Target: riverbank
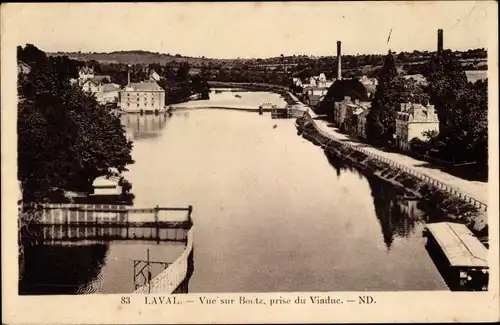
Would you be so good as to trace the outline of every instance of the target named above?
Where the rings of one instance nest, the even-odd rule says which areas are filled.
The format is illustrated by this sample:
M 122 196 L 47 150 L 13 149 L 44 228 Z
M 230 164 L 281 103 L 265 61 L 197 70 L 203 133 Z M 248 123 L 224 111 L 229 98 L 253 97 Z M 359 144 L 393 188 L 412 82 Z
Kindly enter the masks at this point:
M 365 176 L 372 175 L 395 186 L 404 196 L 417 199 L 422 201 L 422 207 L 429 213 L 439 213 L 446 219 L 459 220 L 467 225 L 475 235 L 483 239 L 487 239 L 488 231 L 487 213 L 463 198 L 451 195 L 437 183 L 433 183 L 432 180 L 425 181 L 418 177 L 409 169 L 405 170 L 397 167 L 389 160 L 384 160 L 364 150 L 338 140 L 333 140 L 320 132 L 315 121 L 306 113 L 302 118 L 297 118 L 297 126 L 299 133 L 306 139 L 323 148 L 327 156 L 339 157 L 347 161 Z

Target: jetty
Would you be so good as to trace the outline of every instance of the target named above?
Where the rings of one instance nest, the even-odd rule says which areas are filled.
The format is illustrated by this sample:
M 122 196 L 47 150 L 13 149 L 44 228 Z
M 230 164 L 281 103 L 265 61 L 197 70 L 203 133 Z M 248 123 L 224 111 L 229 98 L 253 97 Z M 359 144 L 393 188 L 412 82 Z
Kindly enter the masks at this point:
M 115 240 L 168 241 L 187 241 L 187 232 L 192 226 L 192 206 L 184 207 L 161 207 L 157 206 L 152 208 L 132 208 L 122 205 L 89 205 L 67 204 L 49 204 L 36 211 L 38 215 L 31 227 L 30 233 L 23 235 L 23 239 L 51 244 L 71 243 L 76 244 L 84 244 L 95 241 L 99 242 Z

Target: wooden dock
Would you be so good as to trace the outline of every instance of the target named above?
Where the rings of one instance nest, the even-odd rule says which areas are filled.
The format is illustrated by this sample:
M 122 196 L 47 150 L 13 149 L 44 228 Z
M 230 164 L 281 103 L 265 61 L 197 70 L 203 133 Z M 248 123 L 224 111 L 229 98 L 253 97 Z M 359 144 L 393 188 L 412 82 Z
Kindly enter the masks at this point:
M 49 204 L 36 211 L 40 214 L 32 226 L 30 233 L 22 236 L 25 240 L 40 241 L 52 243 L 78 241 L 143 240 L 164 241 L 186 241 L 186 233 L 192 226 L 191 214 L 193 210 L 192 206 L 184 207 L 131 208 L 123 205 L 86 205 L 64 204 Z

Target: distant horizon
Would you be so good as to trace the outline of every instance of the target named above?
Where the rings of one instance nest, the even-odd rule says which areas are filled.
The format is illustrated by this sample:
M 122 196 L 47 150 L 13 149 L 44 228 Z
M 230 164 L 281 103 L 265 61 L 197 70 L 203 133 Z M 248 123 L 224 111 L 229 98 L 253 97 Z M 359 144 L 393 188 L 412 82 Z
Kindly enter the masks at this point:
M 101 52 L 85 50 L 86 51 L 54 51 L 42 49 L 35 44 L 32 44 L 41 50 L 46 53 L 55 54 L 61 53 L 66 54 L 70 53 L 75 54 L 107 54 L 123 52 L 143 52 L 160 55 L 169 55 L 175 58 L 175 55 L 179 55 L 184 58 L 204 59 L 209 60 L 253 60 L 262 59 L 264 60 L 269 59 L 278 58 L 281 56 L 261 57 L 256 57 L 248 58 L 250 57 L 227 58 L 210 57 L 187 55 L 180 53 L 174 53 L 176 54 L 141 49 L 119 50 L 114 50 Z M 301 54 L 282 54 L 286 57 L 302 57 L 315 58 L 336 57 L 336 55 L 323 55 Z M 420 52 L 428 52 L 430 53 L 437 52 L 437 48 L 433 50 L 421 50 L 417 49 L 396 51 L 390 50 L 394 53 L 398 54 L 403 52 L 407 53 L 411 53 L 415 51 Z M 459 49 L 450 49 L 445 47 L 444 50 L 449 50 L 454 51 L 465 52 L 469 50 L 483 50 L 488 53 L 488 49 L 483 47 L 479 48 L 470 48 L 458 50 Z M 343 55 L 353 56 L 370 55 L 386 55 L 387 52 L 383 53 L 358 53 L 354 54 L 346 53 L 340 53 Z M 26 44 L 20 45 L 24 47 Z
M 342 55 L 383 55 L 387 52 L 437 51 L 437 29 L 444 29 L 444 48 L 456 51 L 465 51 L 471 49 L 493 49 L 497 47 L 492 27 L 496 15 L 488 10 L 494 8 L 495 2 L 457 1 L 410 2 L 393 2 L 303 2 L 233 3 L 82 3 L 66 4 L 62 3 L 32 4 L 9 3 L 2 7 L 12 14 L 4 16 L 3 27 L 13 31 L 11 35 L 18 44 L 30 43 L 49 53 L 66 52 L 86 52 L 107 53 L 115 51 L 133 51 L 138 49 L 174 55 L 178 53 L 188 57 L 200 57 L 223 60 L 270 58 L 293 54 L 320 57 L 336 56 L 336 41 L 342 41 Z M 19 21 L 29 22 L 20 26 Z

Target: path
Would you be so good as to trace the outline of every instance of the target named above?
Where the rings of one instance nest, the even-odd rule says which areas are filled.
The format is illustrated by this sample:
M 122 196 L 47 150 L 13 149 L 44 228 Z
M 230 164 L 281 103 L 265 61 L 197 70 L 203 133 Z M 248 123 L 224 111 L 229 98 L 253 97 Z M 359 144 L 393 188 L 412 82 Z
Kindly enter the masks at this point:
M 301 107 L 301 110 L 308 111 L 318 128 L 336 139 L 342 140 L 354 146 L 360 146 L 367 151 L 393 161 L 436 180 L 469 196 L 488 205 L 488 182 L 471 181 L 460 178 L 447 173 L 435 168 L 427 167 L 428 162 L 412 158 L 403 154 L 391 152 L 387 152 L 350 138 L 349 136 L 340 132 L 337 128 L 330 126 L 330 122 L 315 118 L 318 116 L 307 106 L 303 104 L 297 104 L 297 108 Z M 292 93 L 292 98 L 298 100 Z

